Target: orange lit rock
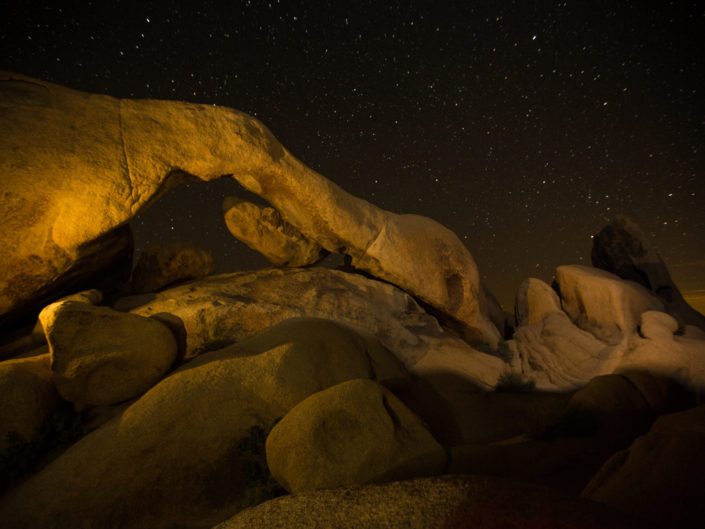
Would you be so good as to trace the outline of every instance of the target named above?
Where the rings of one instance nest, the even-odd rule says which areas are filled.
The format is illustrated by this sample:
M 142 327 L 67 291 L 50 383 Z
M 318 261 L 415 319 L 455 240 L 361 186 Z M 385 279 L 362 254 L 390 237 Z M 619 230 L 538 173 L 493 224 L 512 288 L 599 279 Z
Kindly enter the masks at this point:
M 653 294 L 637 283 L 623 280 L 611 273 L 595 268 L 576 265 L 567 265 L 556 268 L 556 280 L 558 284 L 563 309 L 579 327 L 590 332 L 601 340 L 611 344 L 615 344 L 635 333 L 642 313 L 651 310 L 663 310 L 663 303 Z
M 345 323 L 372 333 L 403 362 L 408 369 L 419 375 L 431 374 L 462 379 L 485 389 L 492 389 L 506 365 L 502 359 L 475 350 L 458 337 L 443 330 L 436 319 L 425 312 L 411 296 L 390 284 L 341 271 L 313 267 L 293 269 L 271 269 L 214 276 L 186 285 L 179 286 L 145 297 L 124 298 L 116 303 L 116 308 L 145 316 L 168 312 L 182 321 L 187 333 L 187 357 L 243 339 L 288 318 L 303 316 L 325 318 Z
M 274 478 L 289 491 L 295 493 L 313 489 L 334 488 L 365 483 L 396 480 L 442 473 L 446 460 L 445 452 L 416 416 L 391 392 L 372 380 L 358 379 L 339 384 L 308 397 L 287 413 L 269 434 L 266 444 L 267 464 Z
M 527 278 L 520 286 L 516 295 L 515 308 L 515 313 L 518 326 L 540 323 L 546 315 L 552 312 L 561 310 L 561 303 L 557 293 L 547 284 L 539 279 L 533 278 Z
M 298 230 L 282 218 L 278 211 L 270 207 L 262 207 L 235 197 L 228 197 L 223 201 L 222 209 L 226 224 L 231 234 L 251 248 L 265 256 L 271 263 L 277 266 L 299 267 L 315 264 L 325 257 L 328 253 L 321 246 L 307 238 Z
M 369 377 L 382 381 L 406 376 L 402 367 L 376 340 L 363 337 L 346 327 L 326 320 L 300 319 L 285 321 L 263 333 L 221 350 L 205 354 L 166 377 L 118 416 L 81 439 L 36 474 L 0 498 L 0 526 L 4 528 L 51 527 L 57 529 L 122 527 L 139 528 L 209 528 L 240 510 L 260 501 L 267 484 L 260 480 L 260 472 L 266 472 L 262 447 L 252 443 L 252 431 L 268 431 L 276 420 L 308 396 L 346 380 Z M 263 468 L 255 468 L 260 448 Z
M 186 242 L 179 242 L 166 245 L 153 246 L 144 250 L 137 262 L 133 271 L 131 280 L 133 292 L 138 293 L 154 292 L 173 283 L 194 279 L 198 279 L 212 274 L 215 270 L 214 256 L 210 250 L 195 244 Z
M 327 250 L 351 255 L 355 266 L 396 284 L 458 322 L 469 335 L 496 345 L 500 334 L 489 320 L 476 264 L 464 244 L 449 230 L 424 216 L 392 214 L 351 195 L 295 159 L 257 119 L 228 108 L 168 101 L 120 100 L 106 96 L 86 94 L 16 74 L 1 73 L 0 84 L 4 128 L 0 140 L 0 151 L 13 154 L 0 160 L 3 183 L 0 217 L 4 219 L 3 247 L 12 249 L 0 255 L 0 315 L 24 306 L 39 290 L 49 288 L 56 278 L 75 269 L 76 262 L 96 257 L 91 244 L 129 221 L 171 187 L 197 178 L 206 181 L 231 174 L 247 189 L 263 197 L 282 214 L 283 218 Z M 24 278 L 21 288 L 16 284 L 20 274 Z
M 177 347 L 176 342 L 170 330 L 162 322 L 132 314 L 124 314 L 105 307 L 95 307 L 86 303 L 66 301 L 50 305 L 41 312 L 40 318 L 51 351 L 53 380 L 57 389 L 63 398 L 81 407 L 114 404 L 140 395 L 164 375 L 175 360 Z

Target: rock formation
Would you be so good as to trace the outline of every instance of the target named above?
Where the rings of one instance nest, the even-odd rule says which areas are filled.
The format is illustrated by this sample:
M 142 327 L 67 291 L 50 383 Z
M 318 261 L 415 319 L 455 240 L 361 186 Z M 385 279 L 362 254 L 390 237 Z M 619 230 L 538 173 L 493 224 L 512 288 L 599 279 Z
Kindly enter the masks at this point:
M 274 478 L 288 491 L 295 493 L 313 489 L 322 489 L 440 474 L 444 469 L 446 457 L 442 448 L 414 414 L 391 392 L 372 380 L 358 379 L 342 383 L 308 397 L 287 413 L 281 421 L 274 426 L 266 441 L 267 464 Z
M 41 471 L 0 498 L 0 526 L 7 528 L 53 527 L 57 529 L 122 527 L 159 529 L 172 527 L 209 528 L 241 509 L 258 502 L 261 469 L 257 467 L 257 448 L 247 441 L 254 431 L 268 431 L 274 422 L 308 396 L 349 379 L 372 378 L 381 382 L 406 376 L 405 371 L 380 344 L 362 338 L 349 329 L 325 320 L 304 319 L 287 321 L 263 333 L 225 349 L 205 354 L 168 376 L 113 420 L 85 436 Z
M 283 219 L 278 211 L 270 207 L 260 207 L 254 204 L 235 197 L 228 197 L 223 201 L 222 209 L 226 224 L 231 234 L 251 248 L 265 256 L 273 265 L 295 267 L 312 265 L 318 262 L 328 254 L 321 246 L 307 238 L 298 230 Z
M 132 273 L 132 289 L 134 293 L 143 293 L 154 292 L 166 286 L 182 281 L 203 278 L 215 272 L 215 263 L 213 253 L 209 250 L 193 243 L 179 242 L 166 245 L 155 246 L 145 249 L 138 260 Z
M 694 310 L 685 300 L 673 281 L 663 260 L 648 238 L 632 220 L 623 216 L 618 216 L 603 228 L 593 239 L 591 258 L 594 266 L 611 272 L 624 279 L 634 281 L 653 291 L 664 302 L 666 312 L 674 316 L 681 326 L 692 325 L 705 331 L 705 316 Z
M 455 376 L 486 389 L 493 388 L 506 365 L 500 358 L 479 352 L 453 334 L 444 331 L 435 318 L 424 311 L 412 297 L 390 284 L 339 271 L 314 267 L 302 269 L 269 269 L 252 272 L 225 274 L 169 289 L 153 295 L 126 298 L 117 302 L 115 308 L 144 316 L 168 313 L 183 321 L 187 336 L 186 358 L 194 357 L 201 352 L 238 341 L 288 318 L 303 316 L 326 318 L 344 323 L 373 334 L 401 360 L 407 368 L 419 375 L 441 373 Z
M 143 393 L 164 375 L 176 358 L 177 344 L 170 330 L 159 321 L 132 314 L 124 314 L 105 307 L 96 307 L 86 303 L 65 301 L 49 305 L 39 315 L 50 349 L 53 382 L 63 398 L 81 407 L 113 404 L 130 399 Z
M 449 230 L 424 216 L 392 214 L 352 196 L 293 157 L 258 120 L 229 108 L 166 101 L 121 100 L 106 96 L 86 94 L 16 74 L 2 73 L 0 79 L 5 132 L 0 138 L 0 151 L 13 154 L 0 160 L 0 170 L 4 176 L 0 215 L 9 224 L 3 234 L 4 247 L 12 249 L 0 258 L 0 315 L 27 308 L 39 290 L 53 289 L 57 277 L 75 274 L 78 263 L 96 260 L 95 245 L 134 217 L 171 187 L 197 178 L 205 181 L 232 174 L 243 186 L 271 203 L 289 223 L 327 250 L 352 256 L 353 265 L 401 287 L 460 324 L 469 335 L 495 345 L 500 334 L 489 320 L 476 264 L 462 242 Z

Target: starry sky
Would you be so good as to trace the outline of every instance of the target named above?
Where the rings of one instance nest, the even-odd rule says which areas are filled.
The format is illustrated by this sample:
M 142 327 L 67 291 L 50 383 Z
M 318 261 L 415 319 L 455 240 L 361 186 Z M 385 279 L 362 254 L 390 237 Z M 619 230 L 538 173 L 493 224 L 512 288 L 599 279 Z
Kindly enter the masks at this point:
M 514 294 L 523 279 L 533 276 L 551 282 L 556 265 L 590 263 L 591 238 L 613 214 L 628 214 L 653 240 L 685 295 L 705 307 L 705 2 L 575 1 L 340 1 L 120 2 L 108 0 L 76 3 L 9 0 L 1 4 L 0 67 L 86 91 L 121 97 L 170 99 L 234 107 L 259 118 L 294 155 L 348 191 L 390 211 L 430 216 L 454 231 L 474 255 L 484 281 L 508 311 L 512 311 Z M 198 241 L 215 251 L 220 272 L 264 266 L 265 261 L 229 235 L 219 210 L 224 196 L 244 194 L 234 179 L 224 179 L 208 184 L 192 184 L 171 191 L 132 224 L 138 252 L 149 245 L 180 240 Z

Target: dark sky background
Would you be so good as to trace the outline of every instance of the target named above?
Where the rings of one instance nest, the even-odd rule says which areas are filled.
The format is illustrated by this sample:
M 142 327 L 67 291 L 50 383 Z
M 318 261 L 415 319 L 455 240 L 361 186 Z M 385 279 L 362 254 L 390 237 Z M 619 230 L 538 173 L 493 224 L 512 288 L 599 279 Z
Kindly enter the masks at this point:
M 705 2 L 584 1 L 348 2 L 235 1 L 229 2 L 43 2 L 25 1 L 2 2 L 0 67 L 82 90 L 120 97 L 169 99 L 230 106 L 257 116 L 294 155 L 351 193 L 392 211 L 430 216 L 453 230 L 474 255 L 486 285 L 510 311 L 520 281 L 532 275 L 550 282 L 557 264 L 589 263 L 591 238 L 613 214 L 629 214 L 652 238 L 682 289 L 692 299 L 705 300 Z M 194 240 L 214 249 L 222 272 L 261 266 L 265 262 L 230 236 L 219 213 L 223 196 L 242 193 L 237 183 L 230 179 L 174 189 L 133 224 L 138 250 L 155 243 Z

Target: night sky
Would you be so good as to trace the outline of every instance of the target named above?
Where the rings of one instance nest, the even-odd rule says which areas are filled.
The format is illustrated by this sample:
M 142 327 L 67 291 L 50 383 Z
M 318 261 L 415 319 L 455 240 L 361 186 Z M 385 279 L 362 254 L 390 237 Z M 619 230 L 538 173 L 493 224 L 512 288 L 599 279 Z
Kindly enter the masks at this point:
M 346 2 L 233 1 L 220 3 L 156 2 L 82 2 L 82 7 L 61 7 L 62 2 L 4 1 L 1 5 L 0 67 L 86 91 L 121 97 L 171 99 L 233 107 L 259 118 L 294 155 L 351 193 L 391 211 L 431 216 L 457 233 L 473 254 L 487 286 L 510 311 L 520 281 L 532 275 L 550 282 L 557 264 L 588 263 L 592 237 L 613 214 L 629 214 L 653 239 L 685 295 L 705 299 L 705 2 L 584 1 Z M 233 179 L 175 189 L 133 223 L 138 251 L 149 245 L 180 240 L 195 240 L 215 250 L 221 272 L 258 267 L 266 262 L 229 236 L 220 212 L 222 197 L 243 192 Z

